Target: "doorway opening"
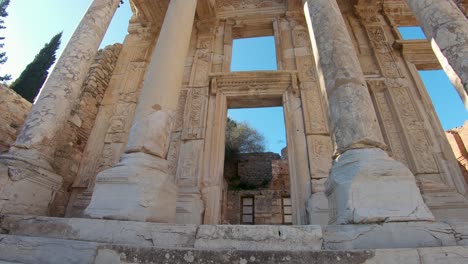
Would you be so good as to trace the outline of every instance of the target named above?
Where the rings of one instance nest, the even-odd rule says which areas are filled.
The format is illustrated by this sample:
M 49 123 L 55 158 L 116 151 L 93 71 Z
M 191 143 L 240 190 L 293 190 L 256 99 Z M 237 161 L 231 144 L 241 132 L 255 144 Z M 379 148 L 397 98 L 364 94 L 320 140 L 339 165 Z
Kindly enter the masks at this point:
M 292 210 L 289 169 L 287 156 L 285 124 L 284 120 L 283 107 L 265 107 L 257 108 L 228 109 L 228 114 L 226 130 L 225 157 L 223 179 L 224 183 L 223 194 L 223 203 L 222 224 L 244 224 L 255 225 L 264 224 L 273 225 L 292 224 Z

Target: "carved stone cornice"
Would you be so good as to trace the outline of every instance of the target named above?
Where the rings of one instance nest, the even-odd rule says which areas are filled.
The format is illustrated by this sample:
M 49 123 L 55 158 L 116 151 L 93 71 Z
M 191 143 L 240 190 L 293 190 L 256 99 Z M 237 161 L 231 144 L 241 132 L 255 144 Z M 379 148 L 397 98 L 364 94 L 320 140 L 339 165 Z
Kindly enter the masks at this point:
M 197 14 L 199 19 L 203 20 L 212 18 L 216 17 L 216 10 L 215 5 L 216 7 L 216 0 L 198 0 L 197 9 Z
M 139 19 L 140 23 L 144 24 L 149 23 L 156 25 L 160 25 L 164 19 L 170 0 L 131 0 L 131 6 L 135 17 Z
M 404 58 L 412 63 L 416 66 L 418 70 L 437 70 L 442 68 L 435 54 L 429 41 L 425 40 L 396 40 L 393 46 L 396 49 L 401 49 L 403 54 Z
M 405 26 L 418 25 L 418 22 L 407 5 L 405 0 L 386 0 L 383 5 L 383 12 L 386 16 L 390 22 L 392 26 Z
M 364 23 L 376 23 L 380 22 L 379 15 L 383 8 L 381 3 L 377 3 L 379 2 L 377 1 L 372 4 L 359 4 L 354 6 L 354 8 L 356 16 L 360 18 Z
M 240 72 L 224 73 L 210 74 L 210 94 L 215 95 L 220 92 L 228 97 L 233 96 L 237 99 L 231 102 L 231 107 L 242 107 L 244 102 L 242 98 L 244 97 L 256 100 L 262 99 L 264 106 L 268 106 L 281 105 L 281 95 L 287 90 L 291 89 L 293 93 L 298 94 L 298 89 L 297 72 L 293 71 L 261 71 L 257 72 Z

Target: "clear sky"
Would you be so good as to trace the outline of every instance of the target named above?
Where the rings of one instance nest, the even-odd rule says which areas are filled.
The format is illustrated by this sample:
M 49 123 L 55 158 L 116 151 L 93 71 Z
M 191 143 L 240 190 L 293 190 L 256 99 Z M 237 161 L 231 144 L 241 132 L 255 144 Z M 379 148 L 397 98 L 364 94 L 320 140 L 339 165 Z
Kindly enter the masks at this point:
M 17 77 L 45 44 L 58 32 L 63 31 L 62 45 L 57 54 L 60 54 L 68 40 L 89 6 L 92 0 L 12 0 L 7 10 L 9 14 L 5 21 L 6 30 L 1 30 L 0 34 L 6 37 L 3 51 L 7 52 L 8 60 L 6 64 L 0 66 L 0 75 L 11 74 L 13 79 Z M 426 72 L 422 74 L 444 128 L 448 129 L 462 125 L 464 121 L 468 119 L 468 114 L 455 91 L 447 79 L 444 73 L 439 71 L 430 73 Z M 268 38 L 259 38 L 257 43 L 248 43 L 242 40 L 234 42 L 232 71 L 247 70 L 276 70 L 276 62 L 273 42 Z M 260 130 L 266 137 L 269 150 L 277 152 L 285 146 L 284 121 L 281 108 L 267 108 L 253 111 L 229 111 L 230 116 L 237 120 L 248 122 Z M 118 9 L 101 47 L 118 42 L 122 42 L 127 32 L 128 21 L 131 15 L 129 0 L 125 0 L 123 6 Z M 409 38 L 423 38 L 423 34 L 414 29 L 403 29 L 402 34 Z M 236 53 L 246 51 L 245 56 L 240 56 L 238 62 Z M 266 111 L 264 115 L 259 114 Z

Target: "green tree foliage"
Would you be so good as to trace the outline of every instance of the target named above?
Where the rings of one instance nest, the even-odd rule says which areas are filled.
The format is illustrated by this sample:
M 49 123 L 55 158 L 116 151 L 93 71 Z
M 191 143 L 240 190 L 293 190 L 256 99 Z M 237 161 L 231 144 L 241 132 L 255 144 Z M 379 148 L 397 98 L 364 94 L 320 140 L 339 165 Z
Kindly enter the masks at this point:
M 265 152 L 265 139 L 263 135 L 253 128 L 246 123 L 242 122 L 237 122 L 229 118 L 228 118 L 226 126 L 226 133 L 225 152 L 226 160 L 232 158 L 238 153 L 242 153 Z
M 8 14 L 6 10 L 10 2 L 10 0 L 0 0 L 0 29 L 4 29 L 7 28 L 3 25 L 4 23 L 4 18 L 8 16 Z M 6 52 L 0 52 L 0 64 L 4 64 L 7 60 Z M 7 81 L 11 79 L 11 75 L 3 75 L 5 76 L 0 76 L 0 81 L 5 82 L 3 81 Z M 0 36 L 0 48 L 3 48 L 4 44 L 3 41 L 5 37 Z
M 49 73 L 49 69 L 54 63 L 56 59 L 56 50 L 60 47 L 62 32 L 60 32 L 51 39 L 49 43 L 45 44 L 45 45 L 36 56 L 34 60 L 29 64 L 21 74 L 9 87 L 14 90 L 28 101 L 32 102 L 39 92 Z

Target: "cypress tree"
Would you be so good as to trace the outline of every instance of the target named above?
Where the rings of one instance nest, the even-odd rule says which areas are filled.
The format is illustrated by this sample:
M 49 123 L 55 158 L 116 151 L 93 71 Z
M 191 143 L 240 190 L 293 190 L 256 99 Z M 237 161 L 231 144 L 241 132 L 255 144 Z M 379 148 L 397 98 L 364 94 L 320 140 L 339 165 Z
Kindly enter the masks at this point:
M 3 25 L 4 23 L 4 18 L 8 16 L 6 9 L 8 6 L 10 2 L 10 0 L 0 0 L 0 29 L 4 29 L 7 28 Z M 0 64 L 4 64 L 7 60 L 6 52 L 0 52 Z M 11 79 L 11 75 L 3 75 L 5 76 L 0 76 L 0 81 L 7 81 Z M 4 44 L 3 42 L 0 42 L 0 48 L 3 48 Z M 0 41 L 2 41 L 6 38 L 4 37 L 0 37 Z
M 55 63 L 56 57 L 56 51 L 59 47 L 61 42 L 62 32 L 54 36 L 40 51 L 36 56 L 34 60 L 29 64 L 21 74 L 9 87 L 14 90 L 28 101 L 32 102 L 39 92 L 48 75 L 48 71 L 51 66 Z

